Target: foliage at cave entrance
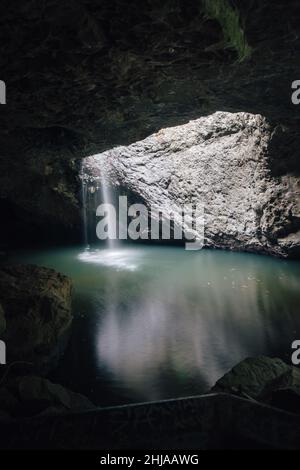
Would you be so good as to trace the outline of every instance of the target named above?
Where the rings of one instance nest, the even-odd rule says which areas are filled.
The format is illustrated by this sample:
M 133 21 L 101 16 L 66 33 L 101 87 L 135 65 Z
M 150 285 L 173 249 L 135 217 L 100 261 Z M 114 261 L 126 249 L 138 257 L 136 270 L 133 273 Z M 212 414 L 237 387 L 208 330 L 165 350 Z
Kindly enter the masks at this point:
M 205 12 L 208 17 L 217 21 L 220 25 L 222 29 L 226 45 L 237 52 L 239 61 L 242 62 L 251 56 L 252 52 L 252 48 L 248 45 L 243 27 L 242 28 L 239 12 L 237 8 L 233 8 L 227 0 L 203 0 Z

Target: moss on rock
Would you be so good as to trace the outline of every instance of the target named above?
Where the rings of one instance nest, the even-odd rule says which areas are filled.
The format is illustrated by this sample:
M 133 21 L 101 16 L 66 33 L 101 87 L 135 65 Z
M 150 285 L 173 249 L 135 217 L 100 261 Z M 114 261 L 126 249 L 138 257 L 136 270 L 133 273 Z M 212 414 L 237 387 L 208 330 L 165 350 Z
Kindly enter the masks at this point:
M 236 50 L 240 63 L 250 57 L 252 53 L 252 49 L 247 42 L 244 30 L 241 24 L 241 20 L 239 12 L 236 8 L 232 7 L 227 0 L 204 0 L 204 8 L 208 17 L 217 21 L 220 25 L 223 32 L 225 42 L 229 48 L 230 47 Z

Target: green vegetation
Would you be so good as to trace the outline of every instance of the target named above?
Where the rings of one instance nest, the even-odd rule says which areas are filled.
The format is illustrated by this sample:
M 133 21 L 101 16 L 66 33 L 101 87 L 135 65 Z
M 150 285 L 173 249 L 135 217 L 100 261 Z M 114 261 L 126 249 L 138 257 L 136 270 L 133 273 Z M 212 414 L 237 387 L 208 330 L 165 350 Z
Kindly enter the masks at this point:
M 229 0 L 203 0 L 205 12 L 208 17 L 217 21 L 221 26 L 227 47 L 232 48 L 237 51 L 239 63 L 250 57 L 253 49 L 248 45 L 243 27 L 242 28 L 238 9 L 230 5 Z

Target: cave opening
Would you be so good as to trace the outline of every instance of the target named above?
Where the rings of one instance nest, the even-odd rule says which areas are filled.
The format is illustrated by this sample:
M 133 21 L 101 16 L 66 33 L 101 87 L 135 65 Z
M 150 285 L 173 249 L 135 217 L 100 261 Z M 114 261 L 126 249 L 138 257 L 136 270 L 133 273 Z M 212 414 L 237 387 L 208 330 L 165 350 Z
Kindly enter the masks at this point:
M 272 128 L 264 116 L 220 111 L 175 127 L 165 128 L 131 145 L 118 147 L 84 158 L 80 169 L 83 203 L 83 245 L 33 251 L 17 256 L 19 261 L 28 261 L 57 269 L 74 279 L 74 318 L 71 337 L 65 354 L 49 377 L 69 388 L 86 396 L 99 406 L 107 406 L 174 398 L 208 392 L 218 378 L 236 363 L 249 356 L 272 355 L 286 359 L 286 344 L 292 342 L 292 331 L 299 328 L 297 286 L 300 274 L 300 263 L 283 261 L 278 256 L 293 256 L 297 240 L 290 213 L 297 207 L 286 204 L 297 187 L 292 177 L 271 175 L 271 159 Z M 120 213 L 98 208 L 104 203 L 115 209 L 121 197 L 126 197 L 126 215 L 130 205 L 158 207 L 166 214 L 175 213 L 175 208 L 204 202 L 204 249 L 187 251 L 184 243 L 175 244 L 173 240 L 137 240 L 115 239 L 120 231 Z M 99 215 L 105 220 L 106 234 L 102 242 L 97 235 Z M 276 216 L 281 209 L 278 228 L 274 219 L 274 197 L 276 201 Z M 112 215 L 116 216 L 112 231 L 108 226 Z
M 300 243 L 299 227 L 298 180 L 295 174 L 275 171 L 277 164 L 274 160 L 274 126 L 262 115 L 240 112 L 236 113 L 219 111 L 181 125 L 164 129 L 130 145 L 115 147 L 110 150 L 84 158 L 81 167 L 84 230 L 85 245 L 90 238 L 94 244 L 99 239 L 132 239 L 136 242 L 143 241 L 183 245 L 188 239 L 198 243 L 198 248 L 221 248 L 254 252 L 294 258 L 298 256 Z M 107 221 L 97 222 L 97 217 L 103 216 L 99 203 L 110 203 L 115 220 L 110 233 L 99 234 L 105 224 L 109 232 Z M 135 204 L 140 206 L 139 220 L 135 222 L 141 232 L 130 235 L 124 225 L 128 225 L 128 207 Z M 164 220 L 168 226 L 164 231 Z M 157 220 L 159 227 L 156 231 Z

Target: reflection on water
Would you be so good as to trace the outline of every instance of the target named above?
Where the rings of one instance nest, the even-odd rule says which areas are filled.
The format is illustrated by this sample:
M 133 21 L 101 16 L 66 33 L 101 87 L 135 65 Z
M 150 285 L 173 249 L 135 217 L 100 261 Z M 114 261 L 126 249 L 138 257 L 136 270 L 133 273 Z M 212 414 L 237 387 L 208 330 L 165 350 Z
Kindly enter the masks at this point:
M 55 378 L 66 385 L 90 396 L 96 402 L 103 405 L 168 398 L 201 393 L 209 389 L 215 381 L 237 362 L 248 356 L 263 354 L 279 356 L 290 362 L 291 342 L 300 337 L 300 317 L 298 310 L 300 295 L 300 263 L 284 261 L 256 255 L 205 250 L 197 252 L 189 252 L 177 247 L 129 247 L 115 250 L 89 250 L 84 252 L 74 249 L 57 250 L 20 254 L 17 259 L 53 267 L 71 276 L 75 286 L 74 304 L 75 318 L 71 342 Z

